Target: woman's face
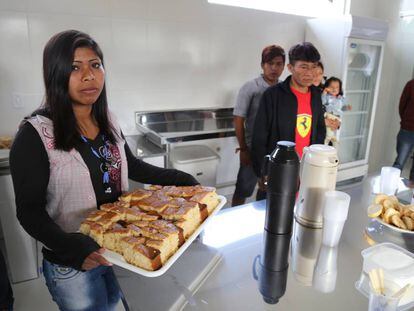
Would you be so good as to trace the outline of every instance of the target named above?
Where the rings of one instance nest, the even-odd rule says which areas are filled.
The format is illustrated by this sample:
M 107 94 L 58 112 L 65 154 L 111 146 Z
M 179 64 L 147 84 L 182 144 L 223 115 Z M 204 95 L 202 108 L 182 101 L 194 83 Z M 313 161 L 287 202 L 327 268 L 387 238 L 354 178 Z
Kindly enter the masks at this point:
M 316 68 L 314 72 L 314 76 L 313 85 L 315 86 L 319 86 L 321 84 L 323 77 L 323 71 L 321 67 L 316 67 Z
M 72 72 L 69 81 L 69 94 L 73 105 L 91 105 L 95 103 L 101 93 L 104 86 L 105 78 L 105 72 L 100 59 L 92 49 L 85 47 L 75 49 L 74 58 L 72 65 Z

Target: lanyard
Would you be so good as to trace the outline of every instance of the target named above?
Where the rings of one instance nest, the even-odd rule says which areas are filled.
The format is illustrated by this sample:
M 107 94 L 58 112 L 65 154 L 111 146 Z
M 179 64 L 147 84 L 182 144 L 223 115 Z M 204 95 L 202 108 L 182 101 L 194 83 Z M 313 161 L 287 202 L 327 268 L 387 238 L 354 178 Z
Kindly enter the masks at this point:
M 105 138 L 105 135 L 102 134 L 101 136 L 103 144 L 103 156 L 101 156 L 99 152 L 92 146 L 88 140 L 84 135 L 80 135 L 83 142 L 87 144 L 89 147 L 92 153 L 95 157 L 101 161 L 103 174 L 103 184 L 106 188 L 104 193 L 111 193 L 112 189 L 109 185 L 109 162 L 109 150 L 107 142 Z

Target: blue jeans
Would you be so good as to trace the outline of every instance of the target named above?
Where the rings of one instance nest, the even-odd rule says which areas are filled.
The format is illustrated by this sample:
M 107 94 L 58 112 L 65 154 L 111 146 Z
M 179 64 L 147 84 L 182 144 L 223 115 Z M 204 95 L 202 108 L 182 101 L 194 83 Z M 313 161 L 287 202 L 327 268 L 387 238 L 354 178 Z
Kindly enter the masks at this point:
M 401 129 L 400 130 L 397 136 L 397 157 L 393 165 L 393 166 L 402 170 L 408 158 L 411 154 L 414 147 L 414 132 Z M 414 182 L 414 162 L 413 165 L 410 171 L 410 174 L 409 179 Z
M 84 272 L 68 267 L 52 263 L 44 259 L 43 262 L 43 271 L 47 286 L 51 294 L 53 299 L 57 304 L 60 310 L 65 311 L 106 311 L 115 310 L 117 304 L 121 296 L 121 293 L 118 282 L 112 268 L 107 266 L 100 266 L 94 269 Z

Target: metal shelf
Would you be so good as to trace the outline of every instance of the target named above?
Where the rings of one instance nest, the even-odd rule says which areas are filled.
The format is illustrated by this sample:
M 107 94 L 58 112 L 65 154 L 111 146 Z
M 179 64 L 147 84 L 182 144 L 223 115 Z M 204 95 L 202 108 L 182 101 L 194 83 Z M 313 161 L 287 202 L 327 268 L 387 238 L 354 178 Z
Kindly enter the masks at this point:
M 364 138 L 366 136 L 364 135 L 356 135 L 354 136 L 350 136 L 340 137 L 340 141 L 348 140 L 352 140 Z
M 360 115 L 364 115 L 368 114 L 368 111 L 345 111 L 344 110 L 343 115 L 346 116 Z
M 345 93 L 348 94 L 367 94 L 371 93 L 371 90 L 346 90 Z

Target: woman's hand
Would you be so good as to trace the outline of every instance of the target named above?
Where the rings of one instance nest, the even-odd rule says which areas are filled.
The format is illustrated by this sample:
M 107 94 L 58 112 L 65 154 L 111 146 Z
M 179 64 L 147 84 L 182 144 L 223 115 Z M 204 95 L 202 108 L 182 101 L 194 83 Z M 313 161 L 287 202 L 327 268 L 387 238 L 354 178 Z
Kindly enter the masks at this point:
M 90 254 L 89 255 L 84 261 L 82 265 L 82 270 L 90 270 L 100 266 L 98 265 L 111 266 L 113 265 L 105 259 L 101 254 L 105 251 L 102 247 L 100 249 Z

